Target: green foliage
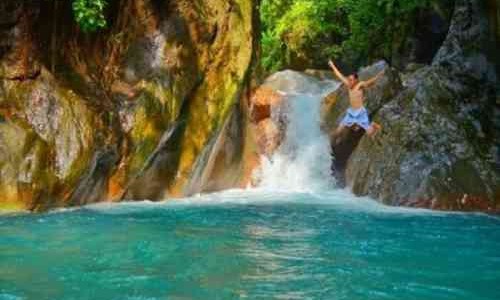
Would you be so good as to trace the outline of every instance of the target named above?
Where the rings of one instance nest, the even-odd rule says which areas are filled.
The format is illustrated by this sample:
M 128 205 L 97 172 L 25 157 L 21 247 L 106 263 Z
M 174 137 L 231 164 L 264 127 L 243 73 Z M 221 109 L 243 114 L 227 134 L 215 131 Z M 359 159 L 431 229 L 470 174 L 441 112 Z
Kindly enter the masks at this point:
M 350 52 L 352 57 L 354 52 L 358 57 L 368 57 L 377 54 L 380 56 L 390 57 L 395 42 L 403 35 L 409 20 L 415 11 L 421 8 L 428 7 L 436 0 L 344 0 L 344 6 L 348 13 L 348 21 L 351 34 L 349 38 L 343 44 L 344 52 Z
M 106 27 L 106 20 L 104 14 L 104 10 L 107 4 L 106 0 L 73 0 L 72 9 L 73 7 L 74 16 L 77 22 L 83 31 L 89 32 L 90 31 L 94 31 L 98 29 Z
M 82 30 L 86 32 L 92 32 L 106 27 L 107 23 L 105 18 L 104 11 L 106 9 L 108 0 L 72 0 L 72 8 L 74 17 L 76 21 Z M 54 1 L 54 3 L 65 0 L 48 0 L 50 1 Z
M 328 57 L 337 58 L 341 57 L 345 60 L 359 60 L 377 53 L 380 57 L 390 53 L 393 41 L 405 25 L 409 17 L 417 10 L 439 0 L 262 0 L 260 15 L 263 27 L 262 39 L 263 63 L 266 70 L 273 71 L 290 65 L 295 60 L 303 61 L 311 65 L 323 63 Z
M 264 29 L 262 34 L 263 60 L 264 67 L 269 70 L 274 70 L 279 69 L 290 62 L 292 55 L 299 59 L 307 59 L 307 53 L 312 52 L 318 52 L 335 53 L 339 51 L 338 45 L 332 45 L 325 47 L 322 41 L 333 40 L 346 34 L 345 27 L 341 26 L 342 22 L 345 18 L 342 11 L 336 9 L 338 5 L 332 5 L 332 2 L 339 2 L 342 0 L 263 0 L 261 7 L 261 18 Z

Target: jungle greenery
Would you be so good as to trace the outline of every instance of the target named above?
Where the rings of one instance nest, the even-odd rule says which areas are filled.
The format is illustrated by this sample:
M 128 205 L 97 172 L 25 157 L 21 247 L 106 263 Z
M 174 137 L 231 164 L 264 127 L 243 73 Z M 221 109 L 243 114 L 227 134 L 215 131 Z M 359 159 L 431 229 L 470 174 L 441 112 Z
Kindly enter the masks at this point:
M 107 4 L 107 0 L 73 0 L 72 7 L 75 18 L 80 27 L 84 31 L 94 31 L 98 29 L 106 27 L 106 19 L 104 15 L 104 10 Z
M 260 8 L 260 14 L 262 26 L 261 38 L 262 52 L 262 63 L 265 70 L 270 72 L 295 65 L 322 66 L 328 58 L 341 59 L 349 64 L 366 64 L 370 58 L 390 57 L 394 48 L 409 31 L 409 20 L 417 10 L 433 6 L 435 7 L 446 0 L 262 0 Z M 92 32 L 106 27 L 105 10 L 109 0 L 71 0 L 74 18 L 84 32 Z
M 299 61 L 309 65 L 317 63 L 325 64 L 327 58 L 341 58 L 345 61 L 359 62 L 375 56 L 383 57 L 390 55 L 392 45 L 404 34 L 406 22 L 416 10 L 435 5 L 440 0 L 262 0 L 260 11 L 261 21 L 263 29 L 261 40 L 262 44 L 262 61 L 264 68 L 268 71 L 275 71 Z M 310 61 L 312 59 L 320 62 Z
M 74 17 L 76 21 L 82 30 L 86 32 L 92 32 L 104 28 L 107 24 L 104 12 L 108 4 L 107 0 L 72 0 L 72 8 Z M 55 12 L 57 10 L 57 6 L 58 2 L 65 1 L 63 0 L 53 0 Z

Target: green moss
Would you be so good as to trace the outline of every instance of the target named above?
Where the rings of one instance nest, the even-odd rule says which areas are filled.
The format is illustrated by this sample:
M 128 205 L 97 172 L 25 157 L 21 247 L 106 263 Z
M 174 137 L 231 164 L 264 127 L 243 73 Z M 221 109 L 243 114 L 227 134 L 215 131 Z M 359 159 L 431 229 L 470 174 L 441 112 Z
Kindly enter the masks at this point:
M 23 203 L 19 202 L 4 202 L 0 201 L 0 214 L 5 213 L 9 213 L 26 211 L 28 209 L 27 208 Z
M 156 95 L 165 96 L 160 92 L 165 91 L 154 84 L 149 84 L 147 88 L 155 94 L 145 91 L 141 95 L 137 100 L 138 102 L 134 114 L 134 123 L 133 128 L 130 134 L 130 138 L 133 149 L 130 158 L 129 167 L 128 167 L 130 175 L 136 174 L 144 165 L 148 158 L 153 152 L 157 145 L 163 133 L 166 129 L 172 117 L 167 110 L 165 113 L 165 107 Z

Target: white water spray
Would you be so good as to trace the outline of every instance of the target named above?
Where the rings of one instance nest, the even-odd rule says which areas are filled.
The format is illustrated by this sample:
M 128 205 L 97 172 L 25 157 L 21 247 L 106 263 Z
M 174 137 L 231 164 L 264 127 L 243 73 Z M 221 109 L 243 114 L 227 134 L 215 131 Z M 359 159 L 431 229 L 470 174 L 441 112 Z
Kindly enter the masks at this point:
M 328 137 L 320 130 L 320 111 L 322 99 L 339 87 L 339 83 L 332 80 L 320 80 L 298 72 L 290 71 L 285 71 L 274 74 L 264 83 L 283 94 L 286 102 L 285 106 L 287 123 L 285 137 L 279 149 L 269 158 L 261 157 L 261 167 L 256 175 L 260 180 L 259 188 L 267 190 L 275 190 L 301 192 L 310 192 L 330 189 L 335 186 L 334 180 L 331 174 L 331 164 L 330 147 Z

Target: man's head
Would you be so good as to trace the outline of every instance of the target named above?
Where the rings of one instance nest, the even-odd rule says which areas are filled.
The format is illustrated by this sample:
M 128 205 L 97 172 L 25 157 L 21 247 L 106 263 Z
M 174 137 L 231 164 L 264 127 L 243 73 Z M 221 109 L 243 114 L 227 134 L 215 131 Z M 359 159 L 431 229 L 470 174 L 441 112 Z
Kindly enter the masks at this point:
M 349 87 L 349 88 L 353 88 L 359 81 L 359 77 L 357 73 L 354 73 L 348 77 Z

